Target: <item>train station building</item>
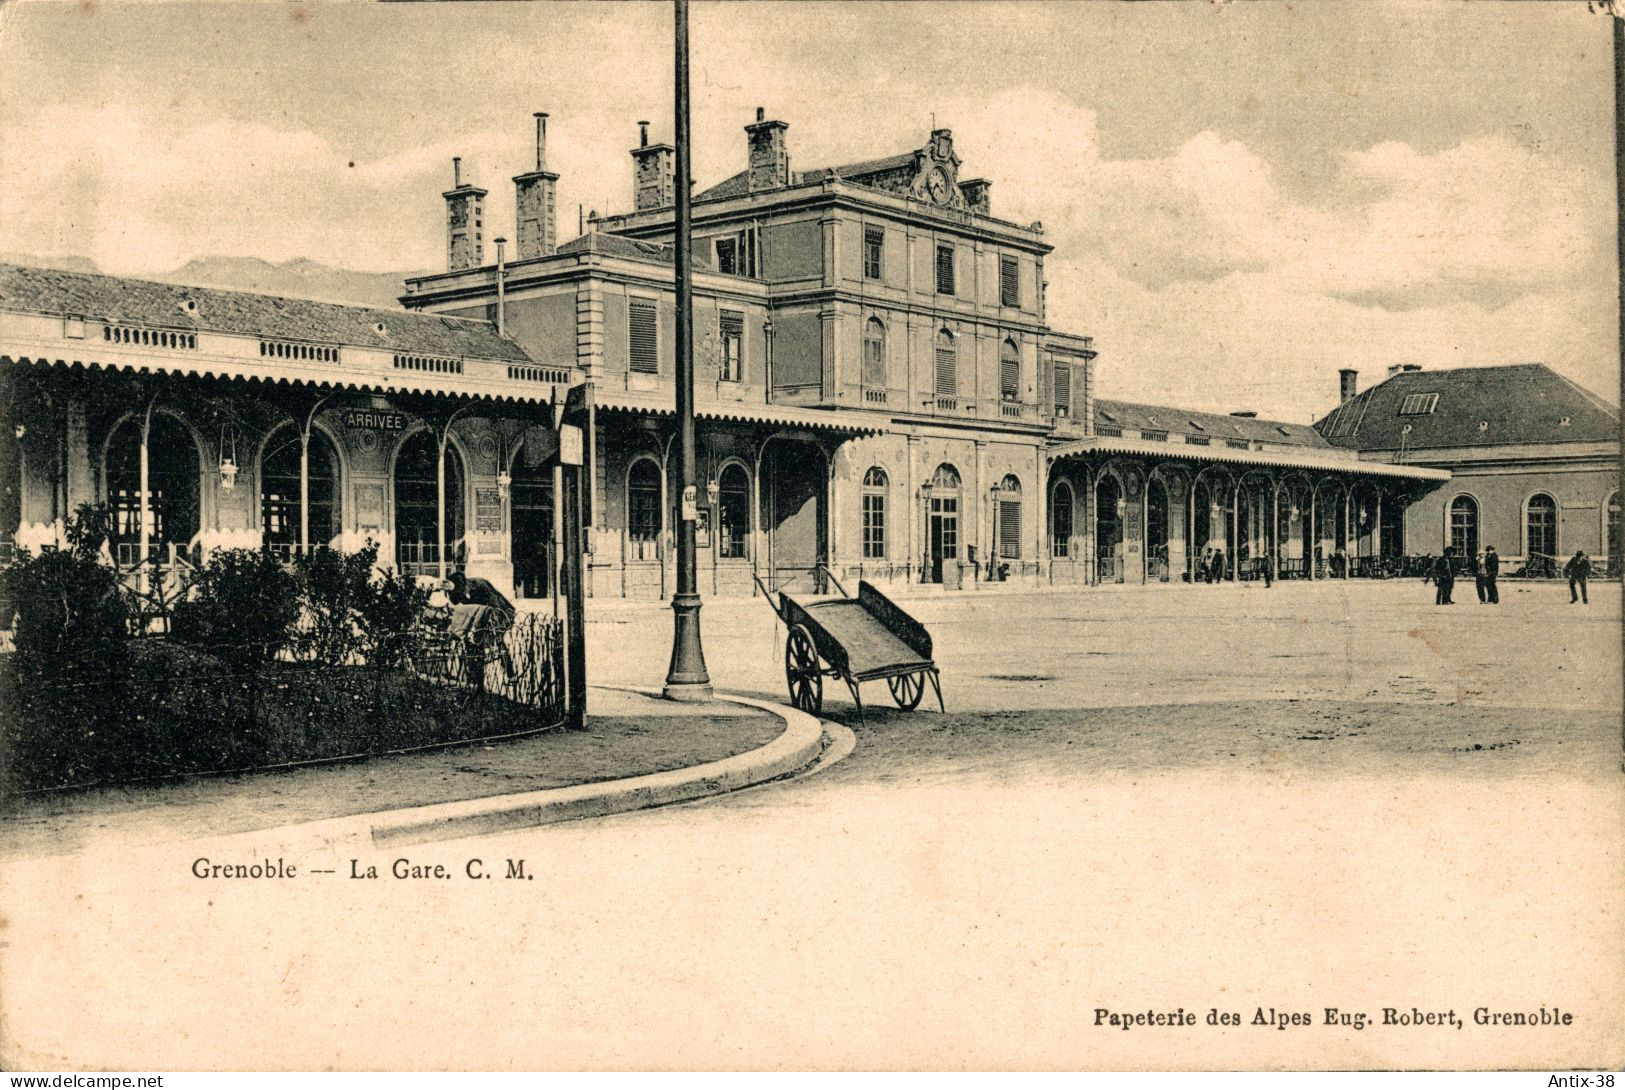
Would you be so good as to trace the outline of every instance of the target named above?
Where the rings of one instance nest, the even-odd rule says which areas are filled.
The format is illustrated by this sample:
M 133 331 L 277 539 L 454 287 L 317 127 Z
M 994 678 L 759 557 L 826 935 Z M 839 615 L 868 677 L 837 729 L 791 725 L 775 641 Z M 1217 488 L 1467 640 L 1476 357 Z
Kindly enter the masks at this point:
M 803 171 L 790 169 L 789 126 L 760 112 L 744 129 L 741 171 L 694 195 L 695 343 L 702 488 L 701 591 L 714 594 L 749 593 L 753 572 L 772 588 L 818 583 L 820 569 L 885 585 L 1036 587 L 1194 579 L 1203 560 L 1222 551 L 1222 577 L 1343 574 L 1375 570 L 1381 556 L 1403 554 L 1403 508 L 1449 475 L 1427 467 L 1367 463 L 1306 426 L 1097 400 L 1092 338 L 1048 324 L 1043 227 L 997 218 L 989 181 L 963 173 L 950 130 L 935 130 L 922 146 L 880 159 Z M 674 298 L 672 271 L 674 148 L 651 141 L 645 125 L 630 153 L 631 212 L 589 220 L 581 238 L 555 244 L 553 176 L 539 141 L 536 169 L 514 178 L 519 227 L 516 252 L 492 263 L 477 232 L 488 191 L 459 183 L 446 193 L 448 272 L 407 282 L 406 307 L 497 322 L 544 365 L 579 368 L 594 409 L 589 594 L 637 597 L 669 595 L 674 580 Z
M 1315 425 L 1334 446 L 1357 451 L 1364 460 L 1447 469 L 1452 477 L 1446 486 L 1420 496 L 1404 512 L 1410 539 L 1435 551 L 1452 544 L 1461 555 L 1473 555 L 1492 544 L 1512 571 L 1551 572 L 1578 549 L 1592 556 L 1597 571 L 1620 574 L 1620 409 L 1538 363 L 1506 366 L 1431 370 L 1412 364 L 1391 366 L 1381 382 L 1360 392 L 1355 370 L 1344 370 L 1338 407 Z
M 792 171 L 788 125 L 759 113 L 743 130 L 739 172 L 695 194 L 694 209 L 700 592 L 711 596 L 818 587 L 827 573 L 889 587 L 1036 588 L 1232 579 L 1356 577 L 1390 572 L 1401 557 L 1493 541 L 1510 557 L 1585 548 L 1617 554 L 1617 468 L 1609 478 L 1605 436 L 1618 412 L 1541 368 L 1469 396 L 1466 377 L 1414 392 L 1411 372 L 1355 395 L 1315 426 L 1097 397 L 1097 348 L 1086 332 L 1053 328 L 1047 316 L 1044 227 L 998 218 L 991 183 L 965 171 L 948 129 L 890 158 Z M 630 212 L 587 220 L 578 238 L 558 241 L 556 186 L 539 129 L 535 162 L 513 179 L 517 238 L 487 239 L 484 190 L 454 173 L 445 198 L 447 271 L 406 281 L 399 309 L 358 307 L 15 266 L 0 267 L 0 364 L 8 422 L 0 441 L 0 538 L 26 548 L 59 541 L 65 516 L 83 501 L 111 505 L 126 554 L 194 556 L 214 546 L 263 544 L 280 551 L 378 541 L 382 560 L 421 575 L 462 568 L 528 598 L 548 597 L 560 554 L 554 480 L 568 433 L 580 427 L 587 596 L 660 599 L 676 587 L 674 152 L 643 127 L 629 153 Z M 1505 416 L 1484 415 L 1486 446 L 1422 428 L 1390 434 L 1411 393 L 1440 394 L 1429 428 L 1501 398 Z M 1512 405 L 1551 403 L 1552 442 L 1526 435 Z M 1518 464 L 1518 501 L 1494 499 L 1484 482 Z M 1524 485 L 1558 475 L 1563 487 Z

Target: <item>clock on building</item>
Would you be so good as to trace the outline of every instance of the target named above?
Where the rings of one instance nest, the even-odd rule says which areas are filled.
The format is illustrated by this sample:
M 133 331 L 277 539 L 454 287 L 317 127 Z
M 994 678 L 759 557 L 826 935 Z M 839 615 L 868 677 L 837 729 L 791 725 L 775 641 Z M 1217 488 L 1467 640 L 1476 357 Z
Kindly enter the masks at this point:
M 946 203 L 950 190 L 950 183 L 944 171 L 939 167 L 932 170 L 927 181 L 927 190 L 933 200 L 939 204 Z

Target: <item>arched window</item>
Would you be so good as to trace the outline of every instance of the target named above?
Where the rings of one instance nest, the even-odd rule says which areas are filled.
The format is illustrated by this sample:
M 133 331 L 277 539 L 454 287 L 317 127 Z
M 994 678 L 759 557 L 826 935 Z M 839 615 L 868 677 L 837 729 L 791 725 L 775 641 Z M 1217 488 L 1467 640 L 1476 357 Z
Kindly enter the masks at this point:
M 958 512 L 960 497 L 960 476 L 954 466 L 944 463 L 937 468 L 929 483 L 927 510 L 927 542 L 930 581 L 940 583 L 944 581 L 944 562 L 958 560 Z
M 997 540 L 999 555 L 1006 559 L 1019 559 L 1021 555 L 1022 521 L 1021 486 L 1019 479 L 1013 474 L 1004 476 L 999 487 L 997 501 Z
M 274 432 L 265 446 L 260 471 L 260 492 L 263 544 L 285 558 L 298 550 L 301 539 L 300 441 L 297 428 L 290 423 Z M 312 547 L 326 546 L 337 535 L 336 502 L 339 463 L 331 443 L 321 431 L 312 429 L 308 449 L 308 481 L 309 507 L 307 544 Z
M 866 391 L 883 391 L 887 388 L 886 328 L 878 318 L 870 317 L 865 324 L 861 382 Z
M 431 429 L 420 429 L 406 440 L 396 459 L 394 489 L 397 564 L 408 575 L 438 575 L 441 564 L 438 460 L 440 441 Z M 448 572 L 461 567 L 461 543 L 464 533 L 464 474 L 461 458 L 449 440 L 445 447 L 444 474 L 446 504 L 444 522 L 445 566 Z
M 627 486 L 629 559 L 640 560 L 656 559 L 662 527 L 661 508 L 661 487 L 659 467 L 652 458 L 638 458 L 629 468 Z
M 718 546 L 720 558 L 744 558 L 747 554 L 746 542 L 750 526 L 750 497 L 748 479 L 744 470 L 738 463 L 730 463 L 723 468 L 719 482 L 718 507 Z
M 1472 497 L 1460 494 L 1452 500 L 1450 508 L 1450 520 L 1449 543 L 1455 550 L 1458 556 L 1476 556 L 1478 549 L 1478 505 Z
M 1102 582 L 1122 582 L 1126 576 L 1123 564 L 1124 494 L 1120 483 L 1114 475 L 1102 473 L 1095 486 L 1095 513 L 1097 578 Z
M 1000 355 L 1000 382 L 1001 400 L 1006 401 L 1019 401 L 1021 393 L 1020 384 L 1020 357 L 1018 348 L 1013 339 L 1006 339 L 1001 346 Z
M 887 555 L 886 536 L 888 476 L 881 467 L 870 467 L 863 479 L 861 493 L 861 516 L 862 558 L 867 559 L 885 559 Z
M 1069 557 L 1074 521 L 1074 495 L 1070 484 L 1063 479 L 1055 483 L 1052 493 L 1050 526 L 1051 532 L 1051 557 L 1064 559 Z
M 957 397 L 957 370 L 958 366 L 957 347 L 953 334 L 948 329 L 941 329 L 937 335 L 935 353 L 935 391 L 938 397 Z
M 1547 494 L 1538 493 L 1530 497 L 1526 511 L 1526 563 L 1545 558 L 1556 558 L 1558 554 L 1557 506 L 1555 500 Z
M 156 410 L 152 413 L 148 439 L 148 508 L 146 521 L 151 551 L 155 554 L 166 552 L 169 546 L 184 550 L 199 531 L 200 456 L 192 435 L 177 419 Z M 107 493 L 114 517 L 112 540 L 120 564 L 138 563 L 141 522 L 140 470 L 141 418 L 131 416 L 114 431 L 107 453 Z
M 509 533 L 515 592 L 520 598 L 535 599 L 550 597 L 555 567 L 553 542 L 554 498 L 550 460 L 552 447 L 525 441 L 512 461 L 509 494 Z

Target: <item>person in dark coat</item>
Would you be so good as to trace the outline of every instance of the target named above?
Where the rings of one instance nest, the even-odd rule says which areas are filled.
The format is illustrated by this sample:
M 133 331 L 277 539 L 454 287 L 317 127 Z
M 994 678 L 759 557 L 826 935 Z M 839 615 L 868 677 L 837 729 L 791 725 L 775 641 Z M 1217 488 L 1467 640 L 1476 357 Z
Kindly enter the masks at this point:
M 1577 601 L 1589 604 L 1587 584 L 1591 571 L 1591 563 L 1589 557 L 1582 550 L 1578 550 L 1565 566 L 1564 571 L 1568 578 L 1572 605 Z
M 1226 558 L 1223 549 L 1215 549 L 1210 562 L 1210 582 L 1219 583 L 1225 578 L 1226 570 Z
M 1444 554 L 1435 560 L 1429 575 L 1436 587 L 1435 605 L 1451 605 L 1454 579 L 1454 546 L 1445 548 Z
M 1487 604 L 1499 604 L 1497 581 L 1500 564 L 1500 560 L 1496 550 L 1492 544 L 1486 548 L 1481 569 L 1481 576 L 1486 597 Z

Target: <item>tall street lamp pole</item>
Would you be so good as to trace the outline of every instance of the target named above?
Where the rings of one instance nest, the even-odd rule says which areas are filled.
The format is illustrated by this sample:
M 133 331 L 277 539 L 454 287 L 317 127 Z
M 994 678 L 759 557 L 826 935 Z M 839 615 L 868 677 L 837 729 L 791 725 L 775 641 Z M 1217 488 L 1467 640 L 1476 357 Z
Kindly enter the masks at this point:
M 698 516 L 697 474 L 695 464 L 691 204 L 688 0 L 675 0 L 675 171 L 676 175 L 675 264 L 676 304 L 676 407 L 679 431 L 679 481 L 682 490 L 678 526 L 677 588 L 671 604 L 674 612 L 674 643 L 664 691 L 665 698 L 683 701 L 709 701 L 712 691 L 703 653 L 699 615 L 701 604 L 697 589 L 696 525 Z

